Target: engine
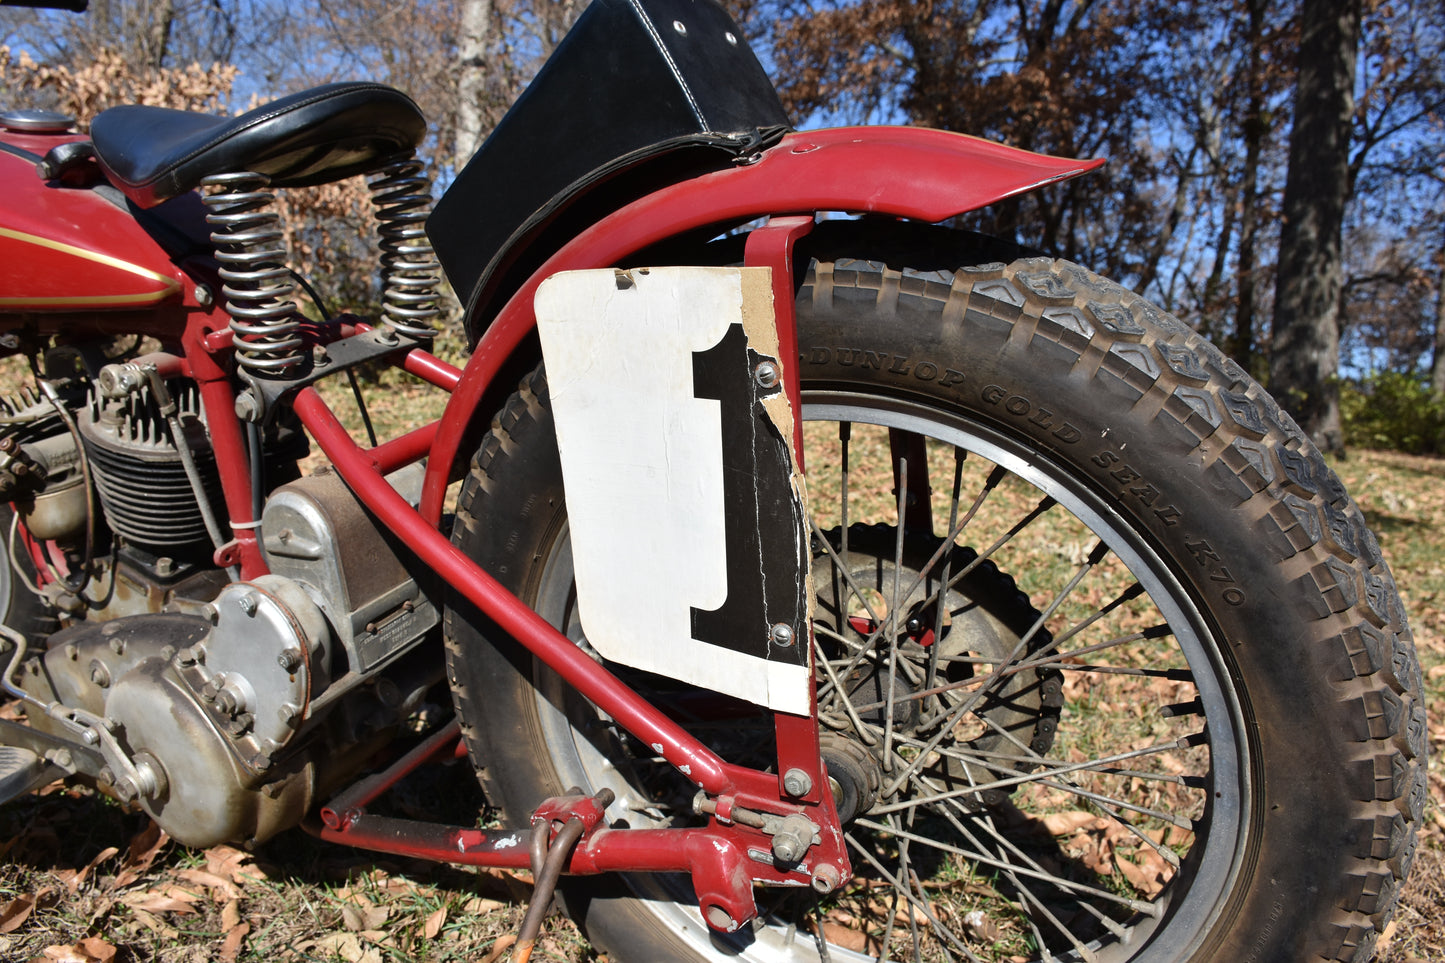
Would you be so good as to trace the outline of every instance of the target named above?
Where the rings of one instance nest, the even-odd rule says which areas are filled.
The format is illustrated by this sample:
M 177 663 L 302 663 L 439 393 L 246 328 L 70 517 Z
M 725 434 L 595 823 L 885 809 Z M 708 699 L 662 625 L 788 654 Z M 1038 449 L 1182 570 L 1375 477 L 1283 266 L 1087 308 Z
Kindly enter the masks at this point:
M 13 502 L 27 529 L 36 539 L 66 541 L 84 529 L 86 514 L 86 499 L 77 448 L 60 415 L 49 400 L 27 388 L 14 395 L 0 398 L 0 501 Z
M 165 420 L 157 411 L 149 386 L 142 386 L 118 399 L 107 398 L 97 387 L 92 390 L 77 422 L 107 524 L 135 558 L 140 552 L 150 559 L 169 558 L 186 562 L 208 559 L 213 549 L 198 500 Z M 169 387 L 185 440 L 202 483 L 207 507 L 224 519 L 224 510 L 217 473 L 202 418 L 198 393 L 192 383 L 178 382 Z
M 186 379 L 158 382 L 140 366 L 98 365 L 65 348 L 47 358 L 48 390 L 0 398 L 0 499 L 10 501 L 30 537 L 44 546 L 44 595 L 66 623 L 25 666 L 18 681 L 31 698 L 71 713 L 30 713 L 31 726 L 74 741 L 80 716 L 103 721 L 89 750 L 76 746 L 73 769 L 116 798 L 144 809 L 175 838 L 190 845 L 260 841 L 300 821 L 318 795 L 351 775 L 381 742 L 392 737 L 442 674 L 429 574 L 410 570 L 409 554 L 381 531 L 338 477 L 324 470 L 302 479 L 296 463 L 305 452 L 305 436 L 283 421 L 270 424 L 260 442 L 268 496 L 259 534 L 272 574 L 236 583 L 213 560 L 217 530 L 230 535 L 199 393 Z M 413 469 L 393 480 L 399 488 L 419 490 L 420 473 Z

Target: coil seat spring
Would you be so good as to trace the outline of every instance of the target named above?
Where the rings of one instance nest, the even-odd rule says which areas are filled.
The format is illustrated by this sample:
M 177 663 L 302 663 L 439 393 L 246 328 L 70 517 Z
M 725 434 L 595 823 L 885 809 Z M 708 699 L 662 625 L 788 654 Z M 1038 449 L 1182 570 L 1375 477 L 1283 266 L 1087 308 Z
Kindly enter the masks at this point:
M 423 228 L 431 211 L 430 178 L 425 175 L 423 162 L 412 154 L 395 159 L 372 173 L 369 184 L 380 236 L 382 299 L 385 323 L 399 333 L 418 339 L 431 339 L 436 332 L 431 322 L 441 314 L 437 289 L 441 282 L 440 265 Z
M 202 181 L 208 223 L 214 229 L 210 239 L 215 246 L 234 343 L 237 364 L 244 374 L 254 377 L 286 377 L 306 367 L 311 359 L 299 331 L 300 319 L 292 297 L 298 288 L 287 265 L 278 216 L 272 207 L 276 196 L 268 189 L 270 181 L 265 175 L 245 171 L 206 176 Z

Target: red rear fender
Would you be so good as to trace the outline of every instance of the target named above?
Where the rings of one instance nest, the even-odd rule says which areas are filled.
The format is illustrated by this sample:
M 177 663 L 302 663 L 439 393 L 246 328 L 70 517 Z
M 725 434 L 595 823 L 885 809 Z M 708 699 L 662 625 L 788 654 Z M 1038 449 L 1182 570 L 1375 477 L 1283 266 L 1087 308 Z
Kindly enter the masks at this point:
M 859 127 L 792 133 L 756 161 L 663 188 L 605 217 L 562 247 L 513 295 L 479 342 L 448 405 L 432 451 L 420 510 L 434 524 L 440 519 L 447 480 L 477 406 L 497 372 L 534 326 L 532 301 L 540 281 L 559 271 L 611 266 L 653 244 L 682 233 L 709 226 L 724 228 L 764 216 L 832 211 L 882 214 L 934 223 L 1096 169 L 1104 160 L 1071 160 L 1036 154 L 958 134 L 910 127 Z

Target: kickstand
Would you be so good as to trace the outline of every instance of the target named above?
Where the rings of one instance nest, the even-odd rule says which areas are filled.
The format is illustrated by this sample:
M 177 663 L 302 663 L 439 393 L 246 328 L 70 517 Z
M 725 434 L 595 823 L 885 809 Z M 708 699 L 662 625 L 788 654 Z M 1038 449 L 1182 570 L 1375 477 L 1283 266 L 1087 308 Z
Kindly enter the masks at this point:
M 573 814 L 565 822 L 555 839 L 551 839 L 552 820 L 543 817 L 534 822 L 529 845 L 530 856 L 534 879 L 533 894 L 517 936 L 512 955 L 512 963 L 528 963 L 543 921 L 550 907 L 557 883 L 571 855 L 573 848 L 588 828 L 588 822 L 579 816 Z M 603 789 L 591 800 L 602 810 L 613 801 L 611 790 Z M 573 796 L 580 796 L 580 790 L 572 789 Z

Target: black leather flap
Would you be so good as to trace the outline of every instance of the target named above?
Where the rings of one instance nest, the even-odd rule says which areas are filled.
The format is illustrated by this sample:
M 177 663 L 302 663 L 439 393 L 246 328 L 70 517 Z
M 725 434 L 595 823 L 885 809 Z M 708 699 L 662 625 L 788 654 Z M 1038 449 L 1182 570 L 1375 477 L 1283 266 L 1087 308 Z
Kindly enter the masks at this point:
M 427 229 L 456 292 L 470 310 L 507 253 L 572 197 L 588 189 L 604 189 L 610 173 L 627 167 L 627 159 L 655 156 L 669 147 L 709 142 L 724 149 L 712 153 L 720 167 L 751 138 L 737 136 L 790 123 L 766 74 L 728 14 L 714 0 L 595 0 L 438 204 Z

